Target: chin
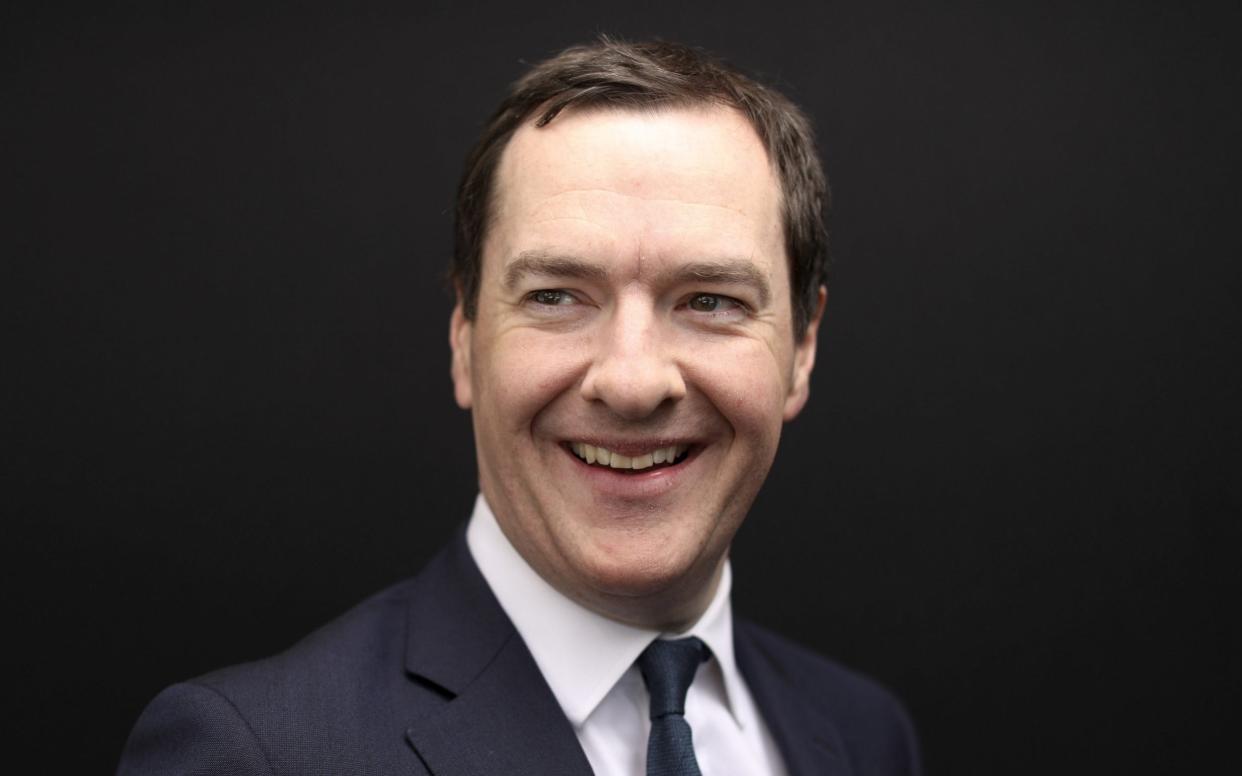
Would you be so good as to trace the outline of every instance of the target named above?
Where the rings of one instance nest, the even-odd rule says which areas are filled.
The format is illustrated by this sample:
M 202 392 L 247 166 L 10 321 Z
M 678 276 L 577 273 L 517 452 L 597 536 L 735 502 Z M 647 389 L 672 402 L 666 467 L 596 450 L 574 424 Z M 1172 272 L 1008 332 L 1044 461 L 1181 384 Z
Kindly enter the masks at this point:
M 634 599 L 678 595 L 679 591 L 699 591 L 710 579 L 715 566 L 705 571 L 700 569 L 700 555 L 689 548 L 672 548 L 666 543 L 640 543 L 626 542 L 613 544 L 605 548 L 598 548 L 582 559 L 579 567 L 587 578 L 589 586 L 604 596 Z

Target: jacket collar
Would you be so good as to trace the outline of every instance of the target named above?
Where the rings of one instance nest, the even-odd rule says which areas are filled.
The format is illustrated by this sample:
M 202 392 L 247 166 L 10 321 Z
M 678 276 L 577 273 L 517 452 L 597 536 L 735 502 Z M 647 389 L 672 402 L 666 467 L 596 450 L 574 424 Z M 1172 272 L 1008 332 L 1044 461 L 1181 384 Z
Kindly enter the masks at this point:
M 573 731 L 529 653 L 483 579 L 468 551 L 463 532 L 414 581 L 407 624 L 405 667 L 412 680 L 430 685 L 449 700 L 413 721 L 405 735 L 427 767 L 436 776 L 465 776 L 501 773 L 519 775 L 588 776 L 592 771 Z
M 590 776 L 591 768 L 571 726 L 523 642 L 483 578 L 469 552 L 463 529 L 413 582 L 407 621 L 405 667 L 411 679 L 430 686 L 448 700 L 412 720 L 405 736 L 434 776 L 472 776 L 501 773 L 516 776 Z M 734 623 L 736 663 L 782 753 L 789 776 L 853 776 L 842 742 L 827 712 L 806 691 L 806 683 L 789 673 L 786 662 L 775 658 L 747 623 Z
M 815 698 L 808 693 L 805 678 L 793 675 L 786 660 L 777 660 L 757 635 L 754 626 L 738 621 L 734 628 L 736 657 L 738 666 L 783 757 L 789 776 L 853 776 L 844 745 L 830 716 Z

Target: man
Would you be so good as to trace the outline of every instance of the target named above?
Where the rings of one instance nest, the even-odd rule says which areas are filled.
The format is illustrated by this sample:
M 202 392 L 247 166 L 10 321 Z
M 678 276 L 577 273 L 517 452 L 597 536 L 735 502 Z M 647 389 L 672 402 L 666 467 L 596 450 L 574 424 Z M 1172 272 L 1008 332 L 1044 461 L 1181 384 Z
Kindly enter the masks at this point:
M 805 404 L 824 299 L 824 181 L 805 117 L 787 100 L 696 50 L 670 44 L 632 45 L 603 40 L 545 61 L 516 83 L 470 157 L 459 194 L 450 344 L 456 401 L 473 413 L 481 493 L 466 531 L 417 577 L 374 597 L 280 656 L 212 674 L 162 692 L 140 719 L 123 756 L 120 773 L 611 774 L 913 774 L 920 770 L 912 730 L 899 704 L 870 682 L 731 616 L 728 549 L 774 459 L 782 424 Z

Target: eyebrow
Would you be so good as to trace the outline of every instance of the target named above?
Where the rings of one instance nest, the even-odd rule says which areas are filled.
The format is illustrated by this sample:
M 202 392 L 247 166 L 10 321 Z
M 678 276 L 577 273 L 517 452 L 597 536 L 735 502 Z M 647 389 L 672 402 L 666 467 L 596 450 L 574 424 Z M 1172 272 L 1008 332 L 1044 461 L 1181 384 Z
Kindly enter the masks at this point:
M 550 254 L 534 251 L 528 251 L 521 254 L 508 265 L 505 272 L 504 285 L 506 289 L 512 290 L 524 276 L 531 274 L 601 281 L 607 279 L 608 272 L 604 267 L 572 257 Z
M 767 306 L 771 298 L 770 286 L 765 276 L 752 262 L 743 259 L 691 262 L 674 267 L 660 274 L 659 279 L 662 283 L 695 282 L 752 287 L 759 298 L 760 306 Z M 528 251 L 520 254 L 505 268 L 504 287 L 511 290 L 528 274 L 599 281 L 607 280 L 609 272 L 605 267 L 570 256 L 551 254 L 538 251 Z
M 748 286 L 754 289 L 759 298 L 760 306 L 767 306 L 771 298 L 770 286 L 765 276 L 752 262 L 742 259 L 731 260 L 692 262 L 672 268 L 662 279 L 677 281 L 685 281 L 690 280 L 715 284 Z

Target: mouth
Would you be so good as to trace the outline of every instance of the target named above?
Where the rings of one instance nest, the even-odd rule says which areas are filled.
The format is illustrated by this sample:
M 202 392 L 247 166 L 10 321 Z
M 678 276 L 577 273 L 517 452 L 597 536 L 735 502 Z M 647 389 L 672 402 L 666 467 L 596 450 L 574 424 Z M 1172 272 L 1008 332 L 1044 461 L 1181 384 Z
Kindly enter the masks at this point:
M 599 445 L 583 442 L 570 441 L 563 443 L 563 447 L 585 465 L 595 468 L 606 468 L 622 474 L 664 469 L 678 465 L 685 461 L 694 451 L 695 445 L 680 443 L 649 447 L 645 449 L 630 447 L 624 453 Z

